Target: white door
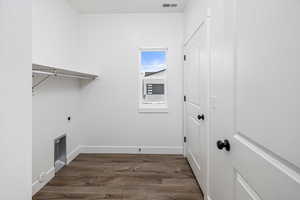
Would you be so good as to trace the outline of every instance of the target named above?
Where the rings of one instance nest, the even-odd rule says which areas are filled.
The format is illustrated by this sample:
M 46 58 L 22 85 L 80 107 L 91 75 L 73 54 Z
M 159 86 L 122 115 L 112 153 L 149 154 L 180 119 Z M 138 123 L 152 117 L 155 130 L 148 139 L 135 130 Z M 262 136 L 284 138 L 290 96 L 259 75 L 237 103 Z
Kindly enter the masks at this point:
M 207 21 L 204 21 L 199 29 L 185 46 L 185 53 L 186 59 L 184 67 L 184 89 L 186 97 L 185 108 L 185 134 L 187 139 L 186 148 L 186 156 L 202 189 L 204 193 L 206 193 L 207 167 L 207 163 L 208 127 L 208 99 L 209 79 L 208 38 L 207 40 L 208 32 L 208 26 Z
M 300 22 L 300 2 L 296 0 L 211 0 L 212 14 L 212 75 L 211 98 L 214 103 L 211 112 L 211 153 L 209 195 L 212 200 L 300 200 L 300 194 L 300 112 Z M 227 151 L 224 141 L 227 138 L 231 145 L 231 149 Z M 219 149 L 216 145 L 219 140 Z

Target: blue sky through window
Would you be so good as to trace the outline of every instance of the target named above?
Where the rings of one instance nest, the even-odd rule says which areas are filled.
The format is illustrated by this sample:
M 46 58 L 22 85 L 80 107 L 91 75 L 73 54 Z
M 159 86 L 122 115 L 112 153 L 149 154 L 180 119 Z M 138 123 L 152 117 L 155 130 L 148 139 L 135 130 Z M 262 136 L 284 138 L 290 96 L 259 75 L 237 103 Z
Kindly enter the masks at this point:
M 145 51 L 141 52 L 141 64 L 142 62 L 141 71 L 144 72 L 154 72 L 166 69 L 166 52 L 164 51 Z

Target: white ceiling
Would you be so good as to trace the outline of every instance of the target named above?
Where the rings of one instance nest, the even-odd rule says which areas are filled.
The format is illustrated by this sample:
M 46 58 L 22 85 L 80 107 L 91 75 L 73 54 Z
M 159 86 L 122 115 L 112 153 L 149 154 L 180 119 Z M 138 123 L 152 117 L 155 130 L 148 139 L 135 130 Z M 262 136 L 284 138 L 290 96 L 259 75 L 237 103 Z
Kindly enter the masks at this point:
M 106 13 L 147 13 L 178 12 L 183 12 L 183 11 L 188 0 L 68 0 L 73 7 L 81 13 L 87 14 Z M 177 3 L 179 7 L 173 8 L 164 8 L 161 6 L 165 3 Z

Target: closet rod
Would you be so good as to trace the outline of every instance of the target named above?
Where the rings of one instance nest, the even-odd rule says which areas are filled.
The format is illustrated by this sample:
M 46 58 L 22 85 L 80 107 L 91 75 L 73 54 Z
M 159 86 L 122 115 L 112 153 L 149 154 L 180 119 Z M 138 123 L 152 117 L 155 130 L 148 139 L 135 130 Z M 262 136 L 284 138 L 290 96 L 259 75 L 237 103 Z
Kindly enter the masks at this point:
M 55 73 L 53 72 L 49 72 L 36 70 L 32 70 L 32 73 L 36 74 L 40 74 L 51 75 L 55 75 Z
M 32 70 L 33 73 L 38 74 L 43 74 L 47 75 L 60 77 L 71 78 L 77 78 L 82 79 L 91 80 L 92 78 L 82 76 L 74 75 L 70 75 L 61 73 L 53 72 L 49 72 L 37 70 Z

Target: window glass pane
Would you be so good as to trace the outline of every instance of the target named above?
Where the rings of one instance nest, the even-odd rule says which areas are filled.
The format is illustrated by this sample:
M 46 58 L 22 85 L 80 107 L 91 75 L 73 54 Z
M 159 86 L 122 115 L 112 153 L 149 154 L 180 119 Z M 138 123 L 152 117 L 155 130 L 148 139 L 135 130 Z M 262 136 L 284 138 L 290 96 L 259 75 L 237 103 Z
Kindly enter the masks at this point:
M 167 69 L 166 68 L 166 52 L 164 51 L 143 51 L 141 54 L 141 64 L 142 62 L 141 68 L 141 72 L 155 72 L 163 70 Z

